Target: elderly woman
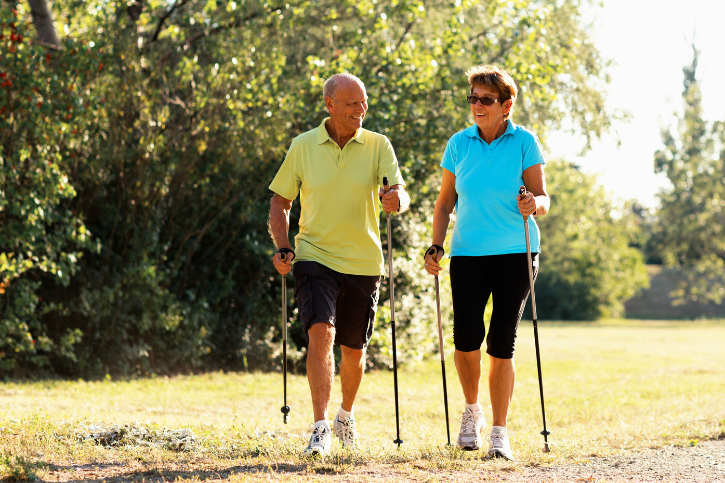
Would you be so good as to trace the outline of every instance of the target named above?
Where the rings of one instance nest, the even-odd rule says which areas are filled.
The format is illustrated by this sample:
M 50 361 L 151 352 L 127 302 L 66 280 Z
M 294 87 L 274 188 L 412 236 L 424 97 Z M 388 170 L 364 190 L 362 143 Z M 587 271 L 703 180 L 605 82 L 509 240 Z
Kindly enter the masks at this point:
M 454 316 L 455 363 L 466 402 L 457 444 L 463 450 L 478 450 L 482 444 L 481 431 L 486 424 L 479 398 L 479 389 L 482 372 L 481 346 L 485 337 L 484 310 L 489 298 L 493 294 L 493 310 L 486 342 L 489 359 L 489 388 L 493 419 L 489 439 L 489 456 L 513 459 L 507 433 L 507 420 L 515 382 L 514 350 L 517 328 L 530 290 L 527 263 L 532 263 L 535 278 L 538 271 L 539 231 L 534 221 L 531 230 L 531 259 L 527 260 L 523 216 L 542 216 L 548 212 L 551 203 L 546 191 L 544 172 L 545 161 L 536 135 L 512 122 L 510 116 L 517 94 L 517 87 L 510 74 L 496 66 L 475 66 L 467 71 L 471 92 L 467 98 L 475 124 L 451 136 L 440 164 L 443 168 L 441 190 L 435 206 L 433 222 L 433 245 L 438 253 L 436 257 L 425 254 L 425 269 L 432 275 L 439 275 L 444 242 L 451 214 L 456 208 L 456 220 L 450 247 L 450 275 Z M 524 196 L 518 195 L 522 183 L 529 192 Z

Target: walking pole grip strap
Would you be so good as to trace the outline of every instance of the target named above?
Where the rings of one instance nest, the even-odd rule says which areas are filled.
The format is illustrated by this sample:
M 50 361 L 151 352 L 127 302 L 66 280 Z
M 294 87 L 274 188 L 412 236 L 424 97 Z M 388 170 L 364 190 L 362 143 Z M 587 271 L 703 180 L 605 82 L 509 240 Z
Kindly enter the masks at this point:
M 445 255 L 445 251 L 443 247 L 442 246 L 433 244 L 424 252 L 424 260 L 426 256 L 430 254 L 432 256 L 434 256 L 432 252 L 434 248 L 436 251 L 436 257 L 439 251 L 440 252 L 444 255 Z

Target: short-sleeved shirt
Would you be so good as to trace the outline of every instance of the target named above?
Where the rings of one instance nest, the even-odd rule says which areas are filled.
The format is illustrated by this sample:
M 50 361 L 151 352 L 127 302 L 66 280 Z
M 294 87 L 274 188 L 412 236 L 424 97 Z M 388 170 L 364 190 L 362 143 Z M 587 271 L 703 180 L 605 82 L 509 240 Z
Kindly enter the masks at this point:
M 289 200 L 293 200 L 300 194 L 301 213 L 299 223 L 299 233 L 295 238 L 295 261 L 315 261 L 339 273 L 358 275 L 383 275 L 384 265 L 379 228 L 380 205 L 378 193 L 384 177 L 388 178 L 389 185 L 404 184 L 391 143 L 386 136 L 360 128 L 342 149 L 329 135 L 325 127 L 328 117 L 316 128 L 300 135 L 293 140 L 283 164 L 269 187 L 272 191 Z
M 480 137 L 478 127 L 474 125 L 453 135 L 449 141 L 442 159 L 441 166 L 456 176 L 455 186 L 458 197 L 456 208 L 456 216 L 450 251 L 451 256 L 478 256 L 520 253 L 526 253 L 525 234 L 523 219 L 516 198 L 523 183 L 523 171 L 532 166 L 545 163 L 540 144 L 536 135 L 509 120 L 504 134 L 489 144 Z M 539 229 L 533 217 L 529 218 L 531 252 L 540 252 Z

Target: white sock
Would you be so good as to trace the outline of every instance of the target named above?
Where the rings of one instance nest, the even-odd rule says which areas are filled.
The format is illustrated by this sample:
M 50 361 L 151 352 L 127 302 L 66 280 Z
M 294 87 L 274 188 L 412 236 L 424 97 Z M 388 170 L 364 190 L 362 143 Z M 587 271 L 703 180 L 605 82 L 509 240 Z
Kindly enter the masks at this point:
M 507 434 L 507 427 L 505 426 L 492 426 L 491 430 L 491 434 Z
M 472 412 L 477 412 L 475 411 L 482 412 L 482 407 L 479 401 L 475 402 L 477 403 L 471 404 L 466 403 L 466 408 L 468 409 Z
M 340 420 L 341 421 L 345 421 L 346 418 L 353 418 L 354 406 L 349 412 L 345 410 L 341 406 L 338 412 L 338 416 Z
M 314 423 L 314 428 L 323 427 L 324 427 L 329 431 L 331 430 L 329 422 L 326 420 L 321 420 Z

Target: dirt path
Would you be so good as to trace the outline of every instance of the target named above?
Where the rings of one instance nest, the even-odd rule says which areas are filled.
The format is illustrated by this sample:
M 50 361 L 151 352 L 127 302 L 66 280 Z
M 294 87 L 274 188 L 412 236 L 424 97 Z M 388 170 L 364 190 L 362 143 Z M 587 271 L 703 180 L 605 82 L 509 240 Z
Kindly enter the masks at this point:
M 583 464 L 552 467 L 524 468 L 520 474 L 502 475 L 499 481 L 518 482 L 634 482 L 642 483 L 657 482 L 725 482 L 725 440 L 704 441 L 693 447 L 669 447 L 657 450 L 650 450 L 629 455 L 601 458 L 594 458 Z
M 649 483 L 688 483 L 692 482 L 725 483 L 725 439 L 702 442 L 692 447 L 672 447 L 604 458 L 593 458 L 580 464 L 545 467 L 529 467 L 521 465 L 486 465 L 476 472 L 431 469 L 423 464 L 412 463 L 401 465 L 370 465 L 354 466 L 341 471 L 332 469 L 329 473 L 322 468 L 310 471 L 308 467 L 297 465 L 270 467 L 235 465 L 224 467 L 200 464 L 178 465 L 165 465 L 137 463 L 127 464 L 93 464 L 53 467 L 40 478 L 46 481 L 112 482 L 121 481 L 232 481 L 367 482 L 375 481 L 460 482 L 477 481 L 519 483 L 622 483 L 626 482 Z

